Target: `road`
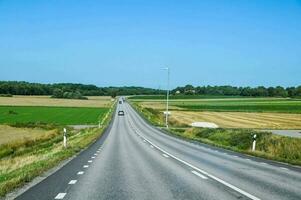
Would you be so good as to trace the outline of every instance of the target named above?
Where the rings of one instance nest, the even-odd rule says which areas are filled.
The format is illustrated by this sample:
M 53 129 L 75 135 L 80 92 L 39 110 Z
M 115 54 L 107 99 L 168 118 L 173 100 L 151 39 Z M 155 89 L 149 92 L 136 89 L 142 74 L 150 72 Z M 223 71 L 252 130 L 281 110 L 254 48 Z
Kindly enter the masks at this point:
M 17 199 L 27 200 L 60 199 L 74 200 L 119 199 L 161 199 L 204 199 L 208 200 L 247 199 L 271 199 L 275 200 L 296 199 L 301 200 L 301 172 L 300 168 L 290 166 L 244 155 L 206 145 L 189 142 L 170 136 L 151 126 L 140 117 L 127 103 L 119 104 L 117 110 L 125 110 L 125 116 L 119 116 L 115 115 L 110 128 L 101 139 L 96 142 L 59 170 L 21 195 Z

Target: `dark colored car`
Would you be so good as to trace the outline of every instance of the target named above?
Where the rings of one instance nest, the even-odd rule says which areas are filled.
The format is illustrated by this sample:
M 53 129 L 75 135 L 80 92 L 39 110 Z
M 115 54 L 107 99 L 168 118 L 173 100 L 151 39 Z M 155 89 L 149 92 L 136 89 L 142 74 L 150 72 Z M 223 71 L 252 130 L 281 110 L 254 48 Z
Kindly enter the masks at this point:
M 124 116 L 124 111 L 118 111 L 118 116 Z

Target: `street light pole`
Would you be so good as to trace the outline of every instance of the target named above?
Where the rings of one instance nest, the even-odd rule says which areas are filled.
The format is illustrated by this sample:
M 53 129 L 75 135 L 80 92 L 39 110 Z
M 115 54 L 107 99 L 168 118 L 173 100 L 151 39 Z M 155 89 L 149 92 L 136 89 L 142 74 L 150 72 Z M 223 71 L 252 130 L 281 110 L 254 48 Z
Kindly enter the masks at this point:
M 169 90 L 170 74 L 170 70 L 168 67 L 164 69 L 167 70 L 167 91 L 166 106 L 166 114 L 165 123 L 167 129 L 168 127 L 168 122 L 169 106 Z

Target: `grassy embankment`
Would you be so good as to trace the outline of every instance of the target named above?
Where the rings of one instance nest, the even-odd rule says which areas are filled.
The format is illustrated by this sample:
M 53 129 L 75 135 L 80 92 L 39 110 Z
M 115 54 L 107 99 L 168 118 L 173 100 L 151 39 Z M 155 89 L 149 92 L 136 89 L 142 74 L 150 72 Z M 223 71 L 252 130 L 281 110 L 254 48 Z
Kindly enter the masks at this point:
M 81 108 L 77 108 L 74 113 L 74 108 L 48 107 L 8 107 L 15 109 L 16 113 L 10 112 L 10 114 L 18 116 L 1 121 L 11 125 L 0 125 L 0 196 L 3 196 L 14 189 L 23 185 L 44 172 L 60 163 L 61 161 L 74 155 L 86 147 L 100 137 L 110 121 L 113 109 L 113 104 L 108 101 L 106 105 L 111 105 L 111 108 L 92 108 L 92 110 Z M 73 122 L 86 123 L 86 117 L 91 123 L 101 120 L 103 125 L 101 128 L 93 128 L 81 130 L 74 130 L 68 127 L 68 146 L 65 150 L 62 143 L 63 137 L 62 131 L 63 125 Z M 8 115 L 9 110 L 5 110 L 4 115 Z M 59 121 L 55 121 L 59 116 L 63 118 Z M 68 119 L 75 117 L 75 121 Z M 65 100 L 64 103 L 68 103 L 69 100 Z M 46 106 L 50 105 L 46 103 L 42 104 Z M 89 106 L 96 106 L 93 103 Z M 77 114 L 81 117 L 73 116 Z M 51 104 L 53 100 L 49 100 Z M 37 114 L 39 118 L 35 118 Z M 47 123 L 39 123 L 41 122 L 49 122 Z
M 195 128 L 190 128 L 176 121 L 171 120 L 170 125 L 175 128 L 172 128 L 167 131 L 173 135 L 186 139 L 197 141 L 243 153 L 269 159 L 288 163 L 297 165 L 301 165 L 301 139 L 287 137 L 275 135 L 268 132 L 263 132 L 250 129 L 243 129 L 239 128 L 233 129 L 217 128 L 219 129 Z M 144 118 L 149 120 L 154 126 L 164 126 L 164 119 L 162 114 L 159 110 L 142 106 L 137 102 L 132 102 L 133 107 L 139 112 L 141 113 Z M 257 147 L 255 152 L 251 152 L 252 136 L 256 133 L 257 135 Z

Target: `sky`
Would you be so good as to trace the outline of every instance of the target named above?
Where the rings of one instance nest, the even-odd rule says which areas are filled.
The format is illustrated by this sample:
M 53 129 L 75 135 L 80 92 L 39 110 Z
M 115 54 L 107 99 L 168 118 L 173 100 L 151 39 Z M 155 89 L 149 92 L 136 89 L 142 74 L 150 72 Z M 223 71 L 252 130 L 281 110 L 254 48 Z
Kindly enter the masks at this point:
M 46 83 L 68 82 L 90 84 L 101 86 L 142 86 L 162 89 L 166 87 L 167 73 L 163 68 L 170 67 L 170 86 L 174 87 L 188 84 L 197 85 L 269 86 L 294 86 L 301 85 L 301 0 L 167 0 L 63 0 L 0 0 L 0 80 L 13 80 Z

